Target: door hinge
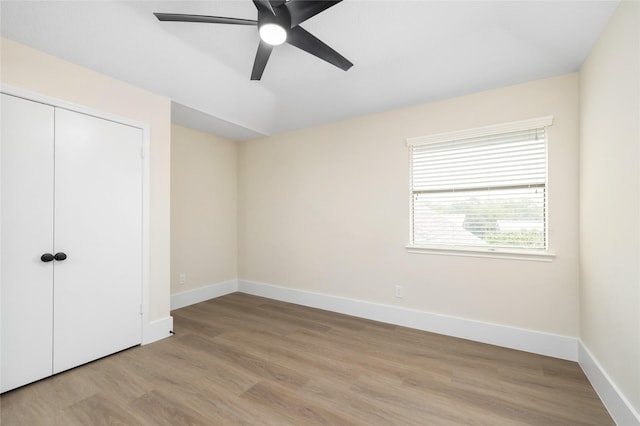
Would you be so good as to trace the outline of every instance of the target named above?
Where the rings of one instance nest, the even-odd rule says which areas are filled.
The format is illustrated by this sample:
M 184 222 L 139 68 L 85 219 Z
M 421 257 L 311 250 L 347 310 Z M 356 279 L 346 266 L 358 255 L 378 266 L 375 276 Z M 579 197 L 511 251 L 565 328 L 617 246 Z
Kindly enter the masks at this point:
M 141 303 L 139 306 L 139 312 L 141 316 L 143 313 L 143 306 Z

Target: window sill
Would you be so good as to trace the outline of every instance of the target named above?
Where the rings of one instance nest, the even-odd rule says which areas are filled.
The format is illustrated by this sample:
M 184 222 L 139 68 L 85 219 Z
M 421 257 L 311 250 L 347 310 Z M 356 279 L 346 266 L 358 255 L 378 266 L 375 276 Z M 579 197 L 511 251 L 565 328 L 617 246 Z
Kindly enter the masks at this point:
M 556 255 L 555 252 L 548 250 L 544 251 L 496 249 L 478 248 L 465 248 L 441 246 L 427 246 L 407 245 L 406 248 L 409 253 L 428 254 L 456 256 L 507 259 L 533 261 L 552 262 Z

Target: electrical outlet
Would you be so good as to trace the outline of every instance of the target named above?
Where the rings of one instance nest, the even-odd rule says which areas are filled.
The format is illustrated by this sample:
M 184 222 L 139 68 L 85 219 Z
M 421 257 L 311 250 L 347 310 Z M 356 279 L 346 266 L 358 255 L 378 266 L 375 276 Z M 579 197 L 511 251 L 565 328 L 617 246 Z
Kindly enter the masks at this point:
M 395 297 L 398 298 L 403 298 L 404 296 L 404 287 L 399 285 L 396 285 L 395 288 Z
M 186 273 L 180 273 L 179 276 L 179 284 L 182 285 L 186 284 L 187 279 L 186 277 Z

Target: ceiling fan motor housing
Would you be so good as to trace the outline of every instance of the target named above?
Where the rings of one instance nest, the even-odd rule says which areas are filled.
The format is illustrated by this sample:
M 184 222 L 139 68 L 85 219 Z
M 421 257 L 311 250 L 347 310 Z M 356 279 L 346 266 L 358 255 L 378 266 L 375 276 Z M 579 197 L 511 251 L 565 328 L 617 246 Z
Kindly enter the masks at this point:
M 287 33 L 291 26 L 291 17 L 289 12 L 286 7 L 276 7 L 273 14 L 269 11 L 260 9 L 258 12 L 258 28 L 259 28 L 266 24 L 274 24 L 279 26 L 283 28 Z

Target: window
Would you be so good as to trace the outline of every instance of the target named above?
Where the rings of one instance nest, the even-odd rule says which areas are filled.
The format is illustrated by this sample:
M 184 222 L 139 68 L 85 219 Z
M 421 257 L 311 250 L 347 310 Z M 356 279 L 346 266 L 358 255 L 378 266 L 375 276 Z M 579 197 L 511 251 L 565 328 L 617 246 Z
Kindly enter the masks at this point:
M 552 124 L 552 116 L 530 120 L 419 138 L 409 139 L 411 170 L 411 237 L 410 248 L 421 248 L 499 252 L 545 252 L 548 248 L 547 225 L 547 144 L 546 127 Z

